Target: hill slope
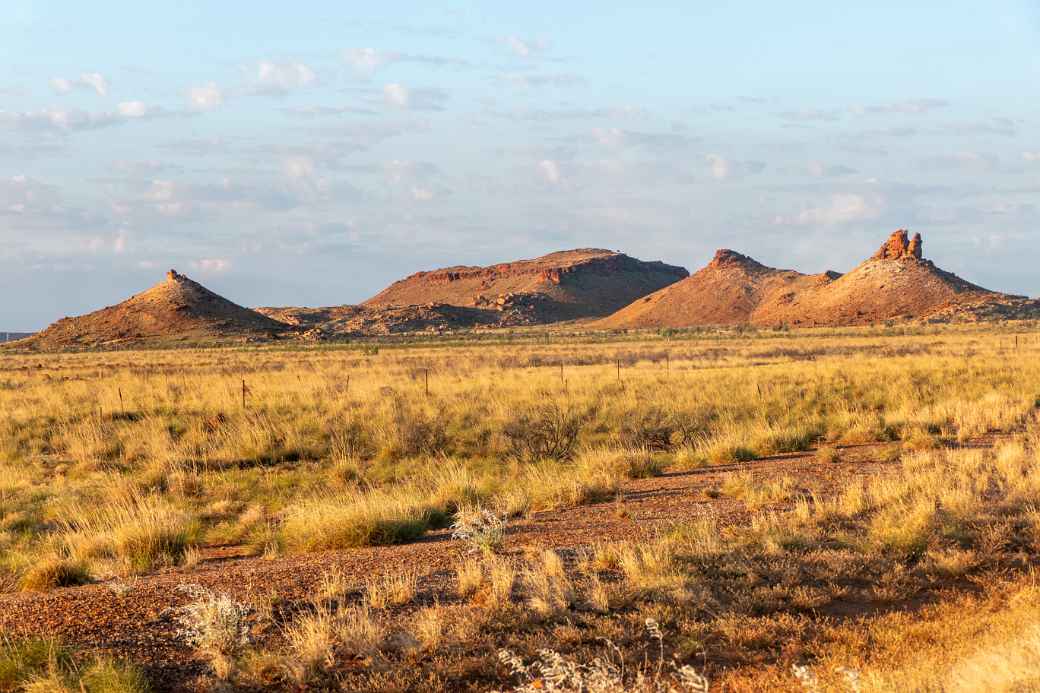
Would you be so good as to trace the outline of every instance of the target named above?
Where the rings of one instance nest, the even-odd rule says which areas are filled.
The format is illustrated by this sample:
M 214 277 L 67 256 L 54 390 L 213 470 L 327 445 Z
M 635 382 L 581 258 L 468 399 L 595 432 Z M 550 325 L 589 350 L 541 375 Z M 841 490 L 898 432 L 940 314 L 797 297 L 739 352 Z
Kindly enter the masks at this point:
M 791 270 L 773 269 L 732 250 L 720 249 L 708 265 L 689 277 L 636 301 L 594 325 L 607 328 L 678 327 L 707 324 L 730 325 L 758 322 L 762 306 L 781 305 L 795 295 L 818 284 L 832 281 L 836 274 L 807 275 Z
M 660 262 L 644 262 L 613 251 L 598 249 L 579 249 L 549 254 L 538 258 L 483 267 L 459 266 L 418 273 L 396 282 L 363 304 L 367 308 L 432 304 L 443 304 L 516 314 L 515 322 L 548 322 L 606 315 L 639 298 L 689 276 L 685 269 Z
M 710 264 L 686 279 L 631 304 L 593 326 L 608 328 L 645 328 L 743 324 L 764 325 L 828 326 L 869 324 L 892 319 L 939 320 L 981 319 L 988 314 L 1031 313 L 1038 307 L 1036 302 L 984 289 L 939 268 L 922 257 L 923 242 L 919 234 L 909 239 L 906 230 L 896 230 L 874 255 L 844 276 L 834 272 L 812 275 L 770 268 L 731 250 L 719 250 Z
M 289 326 L 231 302 L 171 269 L 165 281 L 121 303 L 80 317 L 63 318 L 41 332 L 17 343 L 18 346 L 43 350 L 183 341 L 270 337 L 278 332 L 288 330 Z

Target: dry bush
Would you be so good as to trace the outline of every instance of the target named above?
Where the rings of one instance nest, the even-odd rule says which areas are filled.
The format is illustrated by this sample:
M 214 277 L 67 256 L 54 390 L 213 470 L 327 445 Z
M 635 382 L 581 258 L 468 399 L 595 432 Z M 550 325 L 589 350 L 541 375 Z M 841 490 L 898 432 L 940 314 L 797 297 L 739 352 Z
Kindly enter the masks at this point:
M 839 450 L 832 446 L 822 446 L 815 452 L 815 459 L 819 462 L 827 464 L 837 463 L 841 461 L 841 456 Z
M 386 637 L 385 626 L 373 616 L 367 606 L 356 606 L 340 610 L 336 615 L 336 633 L 340 644 L 345 651 L 351 655 L 366 656 L 377 652 L 382 645 Z
M 379 455 L 382 459 L 393 460 L 425 454 L 434 454 L 444 449 L 447 442 L 445 421 L 442 412 L 436 416 L 431 416 L 402 396 L 393 395 L 388 406 L 389 414 L 379 419 L 377 425 L 377 434 L 380 441 Z
M 475 593 L 483 583 L 484 579 L 484 572 L 482 564 L 476 560 L 471 558 L 465 560 L 456 566 L 456 590 L 459 597 L 464 598 L 468 597 Z
M 346 548 L 378 544 L 394 544 L 410 540 L 424 533 L 428 525 L 428 512 L 421 499 L 405 491 L 395 493 L 350 491 L 338 494 L 327 493 L 300 502 L 288 508 L 278 535 L 290 551 L 314 551 Z
M 251 634 L 247 619 L 251 608 L 223 594 L 218 594 L 198 585 L 184 585 L 180 588 L 194 600 L 179 610 L 177 619 L 181 626 L 180 633 L 190 645 L 208 658 L 216 676 L 222 680 L 230 678 L 234 671 L 236 659 L 251 642 Z
M 685 577 L 676 567 L 673 554 L 668 544 L 653 545 L 625 545 L 618 552 L 618 561 L 625 577 L 625 587 L 633 598 L 653 598 L 682 604 L 690 599 Z
M 335 613 L 323 607 L 318 607 L 314 613 L 300 616 L 284 628 L 284 635 L 288 650 L 285 660 L 285 666 L 293 680 L 300 685 L 308 684 L 334 664 L 337 641 L 337 619 Z
M 81 562 L 59 557 L 49 557 L 35 563 L 28 567 L 19 580 L 20 589 L 27 591 L 45 591 L 52 588 L 65 587 L 87 584 L 90 580 L 90 573 L 88 567 Z
M 555 551 L 545 550 L 538 561 L 527 568 L 523 575 L 523 584 L 529 609 L 540 619 L 550 619 L 567 610 L 573 605 L 576 599 L 576 594 L 573 584 L 567 575 L 560 557 Z
M 673 662 L 666 662 L 664 655 L 664 635 L 656 621 L 648 618 L 645 622 L 649 644 L 657 649 L 652 658 L 648 653 L 644 654 L 641 666 L 630 669 L 620 649 L 610 641 L 606 642 L 606 655 L 587 662 L 574 661 L 551 649 L 542 649 L 535 660 L 528 663 L 507 649 L 499 651 L 499 659 L 520 682 L 513 690 L 517 693 L 534 693 L 545 690 L 561 693 L 668 693 L 686 691 L 693 693 L 709 693 L 709 681 L 690 665 L 681 666 Z
M 145 676 L 131 664 L 103 657 L 77 658 L 55 640 L 38 638 L 14 641 L 4 638 L 0 643 L 0 691 L 23 691 L 27 693 L 72 693 L 77 691 L 91 693 L 147 693 L 151 688 Z
M 621 447 L 632 449 L 644 449 L 648 451 L 661 451 L 671 449 L 678 429 L 671 414 L 657 407 L 651 407 L 622 422 L 617 437 Z
M 517 572 L 513 565 L 507 560 L 495 557 L 487 562 L 487 581 L 483 589 L 474 594 L 474 600 L 477 604 L 488 612 L 495 613 L 506 611 L 512 606 L 512 597 L 517 577 Z
M 503 434 L 508 442 L 508 456 L 520 461 L 534 462 L 544 460 L 566 461 L 572 458 L 577 445 L 579 436 L 586 418 L 577 412 L 566 410 L 557 403 L 553 403 L 522 411 L 503 427 Z
M 419 611 L 412 619 L 412 631 L 418 642 L 420 649 L 426 652 L 432 652 L 438 650 L 442 645 L 446 635 L 445 611 L 438 603 Z
M 400 572 L 388 573 L 381 576 L 367 581 L 365 591 L 367 604 L 373 608 L 380 609 L 402 606 L 411 602 L 415 595 L 417 587 L 418 573 L 413 570 L 405 570 Z
M 487 508 L 477 506 L 460 508 L 452 525 L 452 538 L 466 542 L 478 551 L 488 554 L 496 552 L 501 546 L 505 538 L 506 520 Z
M 61 515 L 59 540 L 64 550 L 73 561 L 92 563 L 103 562 L 121 575 L 145 572 L 156 567 L 175 565 L 182 562 L 186 552 L 195 539 L 198 529 L 197 521 L 186 512 L 176 508 L 159 496 L 146 496 L 131 492 L 121 494 L 105 503 L 92 505 L 76 504 L 64 509 Z

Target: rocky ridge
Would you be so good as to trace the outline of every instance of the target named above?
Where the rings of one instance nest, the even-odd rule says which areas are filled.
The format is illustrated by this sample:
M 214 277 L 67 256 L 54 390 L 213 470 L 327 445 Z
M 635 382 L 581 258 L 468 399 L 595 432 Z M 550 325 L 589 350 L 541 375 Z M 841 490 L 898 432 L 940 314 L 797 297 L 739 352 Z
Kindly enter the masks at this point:
M 640 297 L 689 276 L 685 269 L 660 262 L 644 262 L 620 253 L 601 249 L 577 249 L 553 253 L 537 258 L 482 267 L 458 266 L 414 274 L 391 285 L 361 305 L 372 308 L 427 304 L 432 303 L 476 308 L 506 315 L 504 324 L 530 324 L 604 316 Z
M 919 233 L 911 237 L 904 228 L 893 232 L 873 255 L 845 275 L 830 271 L 814 275 L 771 268 L 732 250 L 719 250 L 711 262 L 689 278 L 639 300 L 603 320 L 593 323 L 593 327 L 612 328 L 690 327 L 699 325 L 822 326 L 868 325 L 891 320 L 912 321 L 968 321 L 994 319 L 1002 315 L 1039 318 L 1038 302 L 985 289 L 939 268 L 923 257 L 923 240 Z
M 46 350 L 105 347 L 142 344 L 223 340 L 256 340 L 270 338 L 289 329 L 287 325 L 230 301 L 174 270 L 169 270 L 164 281 L 118 304 L 78 317 L 63 318 L 41 332 L 15 343 L 19 347 Z

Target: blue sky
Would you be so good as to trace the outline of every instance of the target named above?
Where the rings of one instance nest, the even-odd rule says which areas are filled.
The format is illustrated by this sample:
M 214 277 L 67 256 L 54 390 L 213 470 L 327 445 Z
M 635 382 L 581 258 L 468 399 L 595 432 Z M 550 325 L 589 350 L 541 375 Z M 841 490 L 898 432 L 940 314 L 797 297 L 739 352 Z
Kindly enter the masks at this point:
M 112 304 L 158 281 L 171 266 L 246 305 L 327 305 L 361 301 L 404 274 L 447 264 L 484 264 L 580 246 L 607 247 L 696 269 L 719 247 L 733 247 L 773 266 L 846 271 L 872 252 L 892 228 L 908 227 L 925 235 L 925 254 L 943 266 L 990 288 L 1040 295 L 1036 252 L 1040 163 L 1040 51 L 1040 6 L 1036 1 L 873 3 L 796 2 L 678 3 L 418 3 L 76 2 L 8 0 L 0 16 L 0 329 L 37 329 L 60 317 Z

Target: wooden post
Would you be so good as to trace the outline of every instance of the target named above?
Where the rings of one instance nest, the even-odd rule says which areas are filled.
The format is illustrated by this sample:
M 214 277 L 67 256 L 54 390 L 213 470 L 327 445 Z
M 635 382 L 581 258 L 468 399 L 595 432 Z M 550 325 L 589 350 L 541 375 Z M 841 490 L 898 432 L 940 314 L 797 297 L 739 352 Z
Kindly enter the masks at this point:
M 559 362 L 559 366 L 560 378 L 562 384 L 564 381 L 564 366 L 562 360 Z
M 617 363 L 618 382 L 621 383 L 621 360 L 619 359 L 618 358 Z
M 241 391 L 242 405 L 243 410 L 246 409 L 246 400 L 247 388 L 246 383 L 244 379 L 242 379 L 241 387 Z
M 350 376 L 349 373 L 346 377 L 346 381 L 345 392 L 349 397 Z
M 429 394 L 429 369 L 428 367 L 424 369 L 425 373 L 425 394 L 428 398 Z
M 121 388 L 117 388 L 120 403 L 120 407 L 121 413 L 125 414 L 125 409 L 122 391 L 121 392 Z

